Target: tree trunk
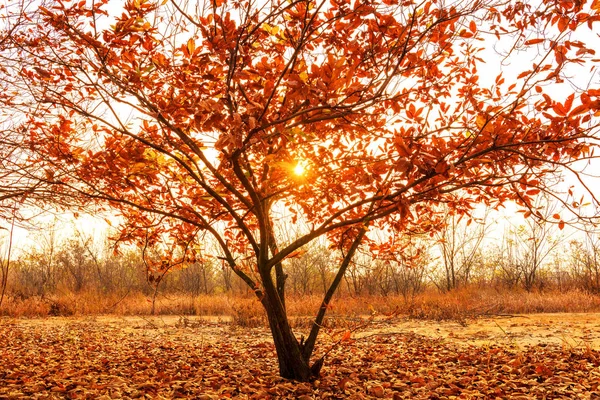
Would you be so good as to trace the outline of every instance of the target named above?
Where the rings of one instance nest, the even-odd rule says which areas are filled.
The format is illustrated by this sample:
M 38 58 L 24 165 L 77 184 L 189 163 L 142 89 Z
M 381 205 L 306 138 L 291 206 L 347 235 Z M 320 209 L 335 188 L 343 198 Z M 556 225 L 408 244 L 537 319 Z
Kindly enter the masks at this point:
M 324 361 L 324 356 L 320 358 L 311 366 L 309 362 L 314 349 L 319 331 L 329 303 L 343 278 L 352 258 L 367 230 L 369 224 L 365 223 L 354 240 L 325 296 L 306 341 L 298 342 L 290 327 L 285 306 L 281 296 L 284 292 L 279 283 L 285 284 L 285 275 L 282 281 L 277 280 L 277 287 L 274 282 L 270 269 L 263 265 L 257 265 L 264 291 L 257 292 L 266 311 L 278 358 L 280 377 L 305 382 L 318 378 Z
M 263 302 L 267 315 L 276 350 L 278 361 L 280 376 L 284 378 L 305 382 L 310 380 L 314 377 L 309 364 L 309 360 L 303 356 L 300 344 L 294 335 L 285 314 L 281 313 L 282 309 L 272 301 L 270 301 L 268 295 L 266 295 Z
M 305 382 L 311 380 L 319 375 L 321 362 L 316 364 L 319 365 L 311 370 L 309 362 L 312 351 L 308 352 L 304 351 L 303 345 L 299 343 L 290 327 L 285 307 L 279 293 L 280 287 L 276 286 L 270 272 L 265 268 L 260 268 L 262 281 L 264 290 L 262 294 L 261 301 L 265 309 L 268 319 L 270 328 L 273 338 L 278 360 L 280 376 L 284 378 Z

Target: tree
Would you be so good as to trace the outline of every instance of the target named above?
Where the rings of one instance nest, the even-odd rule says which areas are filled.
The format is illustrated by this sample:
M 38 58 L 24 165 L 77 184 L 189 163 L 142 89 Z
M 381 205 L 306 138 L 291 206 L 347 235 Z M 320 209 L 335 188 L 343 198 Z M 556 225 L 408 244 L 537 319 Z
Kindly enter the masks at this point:
M 35 241 L 37 246 L 30 248 L 27 253 L 21 257 L 22 264 L 20 269 L 21 281 L 24 285 L 21 289 L 24 297 L 39 296 L 42 300 L 56 291 L 59 282 L 58 259 L 61 245 L 57 228 L 58 221 L 56 219 L 43 227 L 43 229 L 36 233 Z
M 0 220 L 11 226 L 16 223 L 26 225 L 29 215 L 23 215 L 20 211 L 25 204 L 30 207 L 43 204 L 39 202 L 49 199 L 50 195 L 48 182 L 35 179 L 35 166 L 27 163 L 27 156 L 23 153 L 22 144 L 25 140 L 22 132 L 15 129 L 15 124 L 4 110 L 0 110 L 0 157 Z M 0 90 L 4 90 L 1 85 Z M 5 225 L 1 227 L 7 229 Z
M 0 91 L 4 92 L 2 104 L 3 106 L 0 110 L 0 219 L 11 225 L 23 223 L 28 220 L 29 215 L 22 215 L 20 211 L 24 205 L 31 207 L 41 205 L 53 195 L 47 181 L 36 179 L 35 174 L 37 166 L 29 162 L 23 148 L 23 143 L 27 140 L 26 129 L 26 107 L 22 108 L 17 99 L 12 82 L 6 81 L 8 69 L 16 70 L 22 67 L 14 60 L 6 59 L 3 54 L 0 70 Z M 11 34 L 23 27 L 25 15 L 20 12 L 22 4 L 8 8 L 0 5 L 0 49 L 4 49 L 11 40 Z M 4 101 L 8 101 L 9 107 L 3 108 L 8 104 Z
M 14 228 L 14 218 L 8 232 L 7 242 L 5 245 L 6 249 L 2 248 L 3 253 L 0 259 L 0 308 L 1 308 L 6 292 L 7 285 L 8 281 L 8 276 L 10 268 L 12 251 Z
M 447 214 L 445 219 L 443 228 L 434 233 L 437 245 L 440 250 L 445 282 L 440 286 L 446 291 L 450 291 L 459 287 L 468 285 L 477 263 L 481 261 L 481 245 L 485 237 L 490 225 L 487 224 L 488 211 L 486 210 L 485 214 L 480 218 L 474 226 L 472 223 L 473 219 L 469 219 L 461 223 L 461 218 L 451 213 Z
M 581 288 L 591 293 L 600 293 L 600 241 L 597 233 L 588 231 L 582 241 L 573 240 L 569 244 L 569 258 L 571 269 L 575 279 Z
M 163 249 L 162 257 L 147 261 L 152 273 L 194 261 L 204 234 L 213 237 L 220 247 L 217 256 L 253 290 L 267 313 L 282 377 L 305 381 L 317 376 L 324 359 L 312 356 L 327 307 L 359 247 L 388 258 L 402 252 L 401 234 L 436 230 L 448 206 L 456 215 L 469 214 L 475 202 L 495 207 L 512 200 L 527 210 L 539 192 L 561 195 L 545 178 L 559 176 L 564 169 L 578 175 L 578 161 L 591 159 L 597 141 L 600 88 L 571 84 L 566 75 L 589 76 L 594 54 L 582 33 L 600 19 L 598 2 L 541 0 L 537 6 L 503 1 L 418 1 L 374 0 L 208 1 L 204 2 L 129 0 L 122 5 L 106 0 L 83 2 L 62 1 L 37 1 L 34 8 L 16 0 L 6 12 L 7 21 L 23 21 L 2 31 L 0 102 L 26 132 L 30 163 L 38 165 L 38 180 L 54 185 L 54 192 L 84 206 L 92 201 L 117 211 L 123 220 L 118 240 Z M 285 304 L 286 263 L 321 236 L 343 255 L 307 336 L 297 339 L 288 322 Z M 521 53 L 530 58 L 522 71 L 507 70 L 491 80 L 477 72 L 493 49 L 509 49 L 499 65 L 522 64 Z M 283 209 L 309 228 L 284 242 L 276 234 Z M 571 193 L 562 199 L 573 209 Z M 557 84 L 567 91 L 556 94 Z
M 535 211 L 543 217 L 539 219 L 525 219 L 524 223 L 517 226 L 510 226 L 503 239 L 502 261 L 498 262 L 506 279 L 512 286 L 521 282 L 525 290 L 529 292 L 538 284 L 538 278 L 549 258 L 556 251 L 564 239 L 558 232 L 557 225 L 545 223 L 548 219 L 557 214 L 556 204 L 551 204 L 546 196 L 539 196 L 534 204 Z

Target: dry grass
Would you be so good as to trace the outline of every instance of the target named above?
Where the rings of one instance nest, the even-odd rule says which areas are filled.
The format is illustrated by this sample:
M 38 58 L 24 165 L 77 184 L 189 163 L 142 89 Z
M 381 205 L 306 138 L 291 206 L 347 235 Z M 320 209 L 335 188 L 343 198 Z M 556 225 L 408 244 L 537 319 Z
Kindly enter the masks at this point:
M 23 316 L 81 315 L 99 315 L 103 314 L 126 315 L 150 315 L 152 301 L 150 297 L 139 292 L 119 294 L 106 294 L 90 291 L 75 293 L 64 291 L 59 294 L 44 297 L 34 296 L 24 299 L 7 297 L 0 310 L 0 315 L 5 315 L 18 317 Z M 159 296 L 156 302 L 156 313 L 167 315 L 231 315 L 232 305 L 237 299 L 226 296 L 209 296 L 203 295 L 194 297 L 181 295 Z
M 555 313 L 566 312 L 571 313 L 600 311 L 600 296 L 577 290 L 562 292 L 557 291 L 529 292 L 519 290 L 509 291 L 499 291 L 492 289 L 485 289 L 467 288 L 448 293 L 430 292 L 418 296 L 406 308 L 402 309 L 402 313 L 417 318 L 439 320 L 461 320 L 481 316 L 505 314 Z
M 400 296 L 338 296 L 329 306 L 328 314 L 330 323 L 341 316 L 354 317 L 374 314 L 379 315 L 398 314 L 420 319 L 461 321 L 465 319 L 484 315 L 600 311 L 600 296 L 579 291 L 557 292 L 498 291 L 493 289 L 468 288 L 447 293 L 432 291 L 423 293 L 408 301 Z M 140 293 L 114 294 L 106 295 L 95 292 L 72 293 L 63 291 L 59 295 L 22 299 L 7 297 L 2 307 L 0 314 L 18 317 L 25 316 L 79 315 L 149 315 L 151 310 L 151 298 Z M 156 302 L 156 313 L 163 315 L 182 315 L 229 316 L 235 324 L 242 326 L 257 326 L 266 325 L 266 319 L 260 303 L 256 298 L 221 294 L 209 296 L 161 295 Z M 287 301 L 288 311 L 298 325 L 308 324 L 320 305 L 320 296 L 291 296 Z

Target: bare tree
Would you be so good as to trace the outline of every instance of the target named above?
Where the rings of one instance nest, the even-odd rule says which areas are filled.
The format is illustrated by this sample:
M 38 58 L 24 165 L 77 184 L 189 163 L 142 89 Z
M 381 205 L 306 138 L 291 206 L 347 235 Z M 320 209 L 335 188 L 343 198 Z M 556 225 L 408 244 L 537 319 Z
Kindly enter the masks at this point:
M 531 291 L 536 285 L 542 285 L 538 278 L 541 270 L 553 252 L 557 249 L 564 239 L 559 229 L 557 220 L 559 204 L 551 201 L 548 197 L 541 196 L 532 209 L 537 214 L 537 218 L 525 219 L 523 224 L 510 227 L 505 235 L 503 255 L 504 259 L 500 264 L 507 278 L 514 284 L 520 282 L 527 291 Z
M 447 210 L 442 229 L 434 233 L 436 242 L 441 254 L 442 263 L 444 275 L 444 283 L 443 287 L 445 291 L 449 291 L 470 283 L 473 271 L 478 266 L 478 256 L 487 231 L 491 226 L 488 221 L 489 213 L 489 209 L 486 209 L 481 217 L 477 218 L 473 217 L 466 217 L 463 215 L 457 215 L 451 210 Z
M 591 232 L 587 232 L 583 240 L 574 240 L 570 242 L 570 260 L 571 268 L 579 284 L 583 289 L 592 293 L 600 293 L 600 240 L 597 233 Z
M 5 253 L 0 258 L 0 308 L 1 308 L 6 292 L 8 278 L 11 262 L 13 243 L 13 238 L 15 223 L 14 216 L 8 229 L 0 227 L 0 229 L 5 229 L 8 233 L 8 239 L 6 244 Z

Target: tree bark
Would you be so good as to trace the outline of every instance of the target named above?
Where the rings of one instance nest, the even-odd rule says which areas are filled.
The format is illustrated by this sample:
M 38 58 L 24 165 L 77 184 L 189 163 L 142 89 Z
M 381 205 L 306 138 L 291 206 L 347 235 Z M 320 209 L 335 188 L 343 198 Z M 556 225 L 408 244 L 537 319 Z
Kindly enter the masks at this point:
M 311 380 L 313 376 L 308 359 L 303 356 L 299 343 L 292 331 L 285 315 L 281 315 L 277 309 L 278 307 L 265 297 L 263 304 L 266 311 L 276 350 L 279 368 L 280 376 L 284 378 L 305 382 Z
M 310 381 L 319 377 L 320 371 L 324 361 L 323 356 L 310 365 L 310 359 L 315 347 L 316 341 L 327 307 L 333 295 L 337 289 L 354 254 L 366 232 L 366 223 L 353 242 L 323 300 L 322 306 L 319 310 L 309 336 L 306 342 L 299 343 L 290 326 L 284 304 L 279 295 L 279 291 L 273 280 L 270 269 L 263 266 L 259 268 L 264 289 L 261 300 L 267 315 L 277 354 L 280 376 L 285 378 L 303 382 Z
M 264 292 L 262 303 L 265 309 L 277 354 L 280 376 L 284 378 L 305 382 L 317 377 L 319 371 L 313 371 L 309 364 L 310 354 L 304 355 L 300 344 L 293 333 L 288 320 L 286 312 L 277 290 L 269 273 L 269 275 L 263 277 Z
M 348 267 L 359 245 L 366 233 L 367 227 L 366 223 L 361 229 L 344 258 L 340 266 L 336 275 L 323 299 L 306 342 L 303 343 L 302 350 L 305 357 L 309 358 L 314 349 L 319 332 L 329 304 L 343 278 Z M 314 369 L 320 369 L 319 363 L 322 364 L 323 360 L 322 358 L 317 363 L 316 361 Z

